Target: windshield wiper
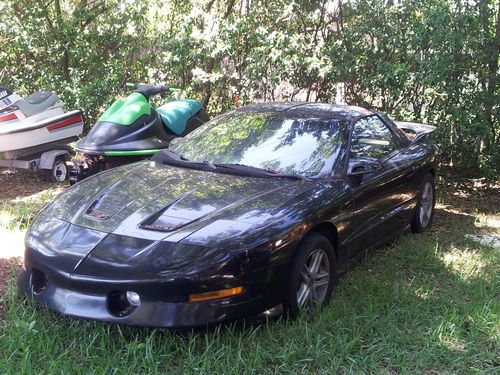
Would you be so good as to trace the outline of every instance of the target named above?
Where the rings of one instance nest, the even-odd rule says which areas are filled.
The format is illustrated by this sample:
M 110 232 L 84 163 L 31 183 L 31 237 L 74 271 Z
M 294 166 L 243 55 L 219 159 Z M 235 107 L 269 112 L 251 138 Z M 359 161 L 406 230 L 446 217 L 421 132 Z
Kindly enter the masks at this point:
M 164 164 L 183 167 L 192 168 L 215 172 L 218 171 L 223 173 L 225 172 L 238 175 L 245 176 L 276 177 L 298 180 L 309 180 L 308 178 L 296 173 L 285 173 L 274 170 L 270 168 L 261 168 L 235 163 L 211 163 L 207 161 L 191 161 L 172 151 L 168 150 L 155 154 L 152 158 L 153 161 Z
M 221 163 L 217 164 L 212 164 L 218 168 L 222 168 L 234 171 L 240 171 L 244 173 L 255 174 L 271 177 L 278 177 L 299 180 L 308 180 L 308 178 L 299 174 L 295 173 L 290 173 L 280 172 L 276 170 L 269 168 L 263 168 L 251 166 L 235 163 Z
M 165 150 L 161 152 L 156 154 L 152 158 L 153 161 L 159 163 L 177 166 L 194 167 L 202 167 L 202 169 L 208 168 L 212 170 L 218 169 L 215 165 L 207 161 L 193 161 L 186 158 L 181 155 L 169 150 Z

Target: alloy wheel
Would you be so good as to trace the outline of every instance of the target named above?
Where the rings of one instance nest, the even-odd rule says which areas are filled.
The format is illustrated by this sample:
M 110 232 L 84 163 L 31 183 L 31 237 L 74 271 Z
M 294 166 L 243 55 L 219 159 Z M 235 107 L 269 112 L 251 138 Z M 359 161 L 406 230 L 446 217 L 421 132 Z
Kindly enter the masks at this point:
M 424 229 L 428 225 L 432 214 L 433 206 L 433 193 L 432 184 L 428 181 L 424 186 L 422 192 L 421 198 L 420 207 L 419 217 L 421 225 Z
M 330 280 L 330 262 L 327 253 L 324 249 L 314 249 L 309 255 L 303 265 L 300 275 L 299 284 L 297 292 L 297 303 L 299 308 L 311 312 L 316 306 L 320 306 L 324 301 L 326 297 Z

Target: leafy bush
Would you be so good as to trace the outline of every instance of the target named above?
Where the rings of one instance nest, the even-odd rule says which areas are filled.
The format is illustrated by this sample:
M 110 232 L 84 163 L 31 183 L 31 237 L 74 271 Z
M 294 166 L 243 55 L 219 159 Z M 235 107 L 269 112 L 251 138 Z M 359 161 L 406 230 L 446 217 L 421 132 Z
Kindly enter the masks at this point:
M 500 34 L 500 5 L 498 0 L 471 2 L 464 0 L 415 0 L 399 2 L 376 0 L 330 1 L 201 0 L 197 1 L 141 2 L 110 0 L 56 0 L 44 3 L 34 0 L 4 0 L 0 5 L 2 20 L 0 24 L 0 81 L 25 95 L 39 88 L 57 91 L 69 107 L 83 107 L 89 127 L 115 97 L 123 94 L 126 81 L 167 82 L 182 89 L 182 95 L 201 98 L 213 115 L 235 107 L 234 93 L 243 103 L 264 100 L 304 100 L 333 102 L 337 99 L 387 112 L 396 118 L 436 124 L 438 128 L 435 138 L 441 146 L 442 158 L 446 163 L 482 173 L 492 179 L 500 176 L 499 147 L 500 115 L 498 73 Z

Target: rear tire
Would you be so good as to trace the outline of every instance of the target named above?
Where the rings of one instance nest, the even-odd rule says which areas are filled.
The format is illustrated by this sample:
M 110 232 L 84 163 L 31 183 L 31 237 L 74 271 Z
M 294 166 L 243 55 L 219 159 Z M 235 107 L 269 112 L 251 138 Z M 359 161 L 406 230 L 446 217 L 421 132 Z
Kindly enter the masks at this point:
M 411 225 L 411 231 L 414 233 L 421 233 L 427 230 L 432 224 L 434 216 L 435 198 L 435 187 L 434 176 L 429 172 L 424 178 L 421 184 L 417 199 L 418 199 Z
M 302 311 L 307 314 L 312 314 L 319 308 L 325 305 L 329 302 L 335 282 L 336 275 L 335 268 L 335 256 L 333 247 L 326 237 L 318 233 L 311 233 L 304 238 L 299 246 L 289 277 L 283 302 L 284 309 L 291 318 L 295 317 Z

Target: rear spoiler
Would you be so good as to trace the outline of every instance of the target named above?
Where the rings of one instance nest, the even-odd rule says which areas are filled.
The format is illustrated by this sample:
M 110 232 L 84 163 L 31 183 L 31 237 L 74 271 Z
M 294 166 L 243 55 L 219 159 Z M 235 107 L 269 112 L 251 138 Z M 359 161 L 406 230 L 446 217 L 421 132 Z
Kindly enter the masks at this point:
M 436 126 L 412 122 L 394 121 L 397 127 L 405 132 L 409 137 L 413 143 L 424 138 L 429 134 L 436 130 Z

